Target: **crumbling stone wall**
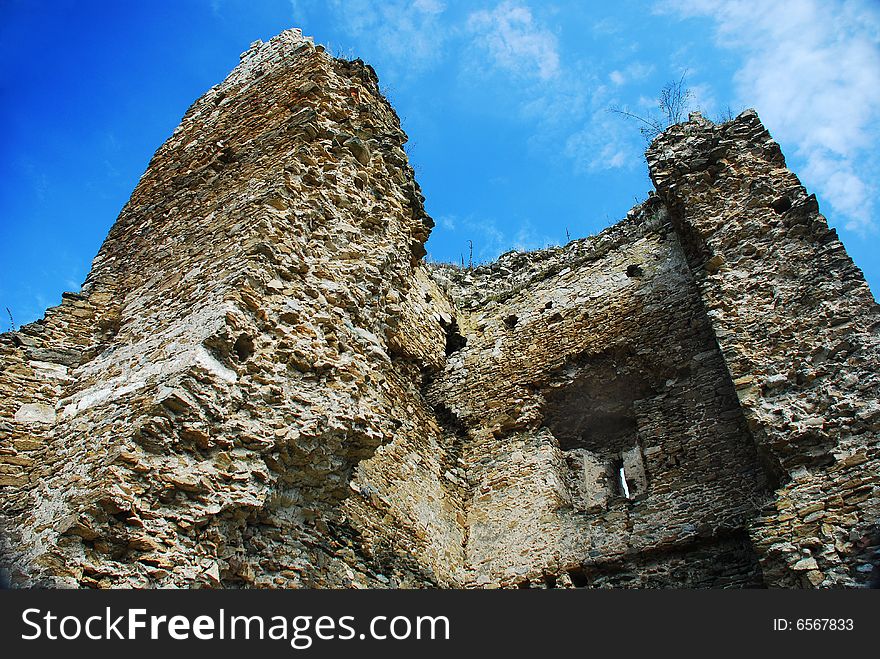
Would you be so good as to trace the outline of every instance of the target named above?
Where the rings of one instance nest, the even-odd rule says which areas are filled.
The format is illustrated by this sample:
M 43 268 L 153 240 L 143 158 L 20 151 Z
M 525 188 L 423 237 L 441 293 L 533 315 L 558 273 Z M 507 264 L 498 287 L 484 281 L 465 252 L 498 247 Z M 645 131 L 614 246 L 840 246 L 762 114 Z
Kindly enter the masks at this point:
M 777 489 L 774 501 L 751 527 L 751 535 L 761 557 L 764 577 L 769 586 L 846 586 L 865 583 L 877 564 L 880 524 L 878 432 L 880 428 L 880 346 L 880 311 L 862 275 L 818 209 L 817 202 L 786 167 L 782 152 L 752 110 L 718 127 L 696 115 L 689 123 L 673 127 L 653 143 L 647 154 L 652 179 L 670 209 L 671 219 L 682 240 L 710 321 L 738 392 L 741 407 L 760 450 L 772 463 Z
M 658 192 L 600 235 L 529 254 L 513 253 L 471 271 L 421 261 L 431 222 L 402 147 L 406 138 L 369 65 L 334 59 L 293 29 L 248 50 L 228 78 L 197 101 L 153 159 L 102 247 L 80 294 L 70 294 L 42 320 L 0 338 L 0 563 L 12 584 L 84 587 L 651 587 L 852 586 L 867 583 L 877 545 L 877 308 L 862 278 L 752 112 L 718 127 L 696 118 L 661 135 L 647 155 Z
M 193 105 L 174 134 L 158 151 L 100 251 L 78 301 L 71 298 L 44 320 L 4 340 L 4 479 L 4 552 L 13 583 L 82 586 L 319 586 L 448 584 L 459 561 L 461 529 L 455 492 L 445 489 L 446 453 L 441 432 L 421 397 L 422 370 L 435 368 L 444 355 L 445 334 L 434 317 L 401 309 L 417 279 L 427 291 L 432 284 L 416 273 L 431 224 L 401 146 L 405 140 L 396 115 L 379 92 L 374 72 L 362 63 L 337 61 L 292 30 L 243 54 L 240 67 Z M 376 498 L 369 510 L 341 504 L 353 492 L 352 471 L 385 443 L 387 450 L 422 456 L 410 471 L 398 470 L 384 491 L 360 494 Z M 108 336 L 98 337 L 89 321 L 95 304 L 114 305 Z M 386 528 L 384 543 L 362 536 L 377 527 Z M 384 502 L 392 492 L 393 512 Z

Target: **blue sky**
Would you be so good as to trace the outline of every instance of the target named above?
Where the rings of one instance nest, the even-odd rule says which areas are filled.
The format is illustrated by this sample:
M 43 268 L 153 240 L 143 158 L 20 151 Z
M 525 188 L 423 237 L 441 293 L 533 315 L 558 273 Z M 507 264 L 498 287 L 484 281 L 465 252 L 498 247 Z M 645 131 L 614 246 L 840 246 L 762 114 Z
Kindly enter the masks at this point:
M 374 66 L 411 139 L 407 149 L 437 225 L 427 247 L 434 260 L 468 259 L 468 240 L 473 241 L 475 260 L 488 260 L 509 249 L 532 249 L 595 233 L 618 220 L 651 189 L 643 157 L 644 142 L 636 124 L 607 111 L 613 105 L 648 115 L 663 84 L 686 71 L 693 102 L 710 118 L 754 106 L 806 186 L 819 197 L 820 205 L 876 293 L 880 284 L 877 201 L 880 182 L 880 4 L 871 0 L 797 0 L 761 1 L 687 0 L 602 2 L 498 0 L 464 2 L 433 0 L 166 0 L 142 1 L 2 0 L 0 16 L 0 188 L 0 330 L 10 327 L 3 306 L 11 309 L 17 325 L 37 319 L 66 290 L 78 290 L 103 239 L 157 149 L 196 98 L 224 78 L 250 43 L 296 26 L 340 56 L 359 56 Z

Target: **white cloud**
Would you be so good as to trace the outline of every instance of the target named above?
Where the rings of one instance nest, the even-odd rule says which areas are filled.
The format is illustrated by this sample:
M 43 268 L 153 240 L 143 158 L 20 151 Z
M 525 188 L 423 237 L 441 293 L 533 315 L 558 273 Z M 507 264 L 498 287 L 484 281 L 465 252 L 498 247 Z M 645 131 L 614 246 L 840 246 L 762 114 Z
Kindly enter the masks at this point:
M 553 81 L 543 82 L 537 81 L 531 85 L 518 87 L 524 94 L 521 110 L 524 117 L 536 121 L 538 128 L 544 131 L 551 131 L 581 122 L 598 98 L 605 94 L 605 89 L 591 69 L 577 62 L 570 62 L 567 68 Z
M 309 20 L 310 16 L 305 4 L 304 0 L 289 0 L 294 19 L 296 22 L 295 27 L 302 29 L 304 24 Z
M 592 23 L 592 30 L 595 35 L 603 36 L 607 36 L 621 33 L 623 31 L 623 27 L 614 20 L 608 17 L 596 21 Z
M 641 162 L 641 146 L 633 138 L 631 127 L 603 108 L 595 110 L 585 123 L 585 127 L 569 136 L 565 142 L 563 153 L 574 162 L 575 172 L 586 173 L 612 169 L 630 169 Z
M 640 163 L 642 147 L 638 139 L 638 132 L 611 125 L 604 111 L 612 100 L 608 75 L 595 61 L 578 58 L 563 59 L 556 34 L 562 25 L 545 23 L 524 0 L 506 0 L 464 13 L 447 9 L 439 0 L 393 0 L 381 3 L 374 0 L 329 0 L 328 4 L 341 31 L 350 36 L 364 56 L 383 64 L 383 74 L 393 81 L 442 61 L 444 66 L 457 68 L 468 85 L 477 85 L 484 90 L 491 85 L 504 84 L 505 94 L 492 107 L 501 112 L 513 107 L 523 120 L 532 124 L 527 146 L 549 153 L 562 152 L 573 161 L 576 171 L 584 173 L 607 168 L 629 167 Z M 634 61 L 620 63 L 611 80 L 625 86 L 643 79 L 652 73 L 652 65 Z M 307 0 L 291 0 L 293 6 L 300 14 Z M 360 46 L 367 43 L 377 48 L 374 54 Z M 601 32 L 613 29 L 607 20 Z M 493 244 L 492 236 L 487 236 L 486 244 Z
M 739 102 L 755 108 L 778 141 L 795 147 L 794 159 L 807 186 L 816 190 L 845 220 L 846 228 L 864 234 L 877 229 L 874 200 L 880 180 L 875 173 L 880 163 L 876 150 L 880 137 L 880 16 L 877 5 L 861 0 L 822 2 L 815 0 L 781 0 L 772 3 L 741 0 L 671 0 L 657 9 L 687 17 L 711 17 L 716 23 L 716 41 L 720 46 L 741 51 L 746 57 L 734 80 Z
M 443 215 L 436 218 L 438 226 L 442 228 L 453 232 L 456 228 L 456 220 L 455 216 L 447 215 Z
M 380 2 L 373 0 L 330 0 L 329 4 L 343 31 L 361 44 L 366 40 L 377 48 L 373 58 L 380 57 L 387 63 L 403 72 L 426 68 L 442 59 L 444 47 L 448 34 L 441 21 L 446 8 L 445 4 L 439 0 L 384 0 Z M 292 0 L 295 11 L 303 13 L 303 3 Z
M 495 66 L 519 76 L 528 77 L 536 77 L 542 80 L 551 80 L 560 74 L 560 59 L 557 39 L 553 33 L 536 22 L 529 8 L 506 0 L 492 10 L 482 10 L 471 13 L 466 22 L 467 30 L 471 33 L 478 48 L 486 50 Z
M 528 141 L 529 148 L 548 154 L 560 154 L 570 160 L 576 173 L 589 173 L 606 169 L 630 168 L 642 162 L 642 147 L 627 128 L 609 117 L 606 110 L 612 97 L 611 90 L 615 86 L 644 78 L 652 72 L 652 66 L 633 61 L 610 74 L 606 73 L 591 60 L 580 58 L 561 59 L 557 37 L 550 28 L 539 23 L 527 7 L 507 0 L 490 10 L 475 11 L 468 16 L 466 28 L 471 34 L 478 55 L 471 58 L 470 73 L 476 73 L 476 67 L 485 67 L 487 57 L 491 67 L 514 76 L 518 82 L 508 93 L 508 99 L 514 99 L 523 119 L 532 123 L 532 134 Z M 516 247 L 542 247 L 550 240 L 531 231 L 520 232 Z M 601 80 L 610 78 L 612 84 L 603 84 Z M 485 71 L 480 71 L 480 79 L 485 78 Z
M 513 241 L 513 249 L 526 251 L 543 248 L 551 246 L 558 246 L 560 243 L 559 237 L 555 239 L 535 227 L 534 223 L 530 219 L 525 219 L 518 225 L 518 229 Z
M 719 112 L 718 104 L 711 88 L 708 84 L 701 83 L 688 85 L 689 96 L 686 105 L 686 111 L 699 110 L 706 116 L 717 115 Z
M 638 62 L 634 62 L 626 66 L 624 70 L 614 70 L 609 74 L 609 78 L 614 85 L 619 86 L 633 82 L 637 82 L 646 78 L 654 71 L 654 66 L 645 64 Z
M 609 107 L 622 105 L 618 96 L 622 86 L 614 84 L 616 76 L 603 70 L 601 66 L 591 61 L 582 60 L 567 63 L 558 78 L 551 82 L 534 84 L 530 91 L 531 95 L 522 105 L 523 117 L 534 121 L 534 132 L 528 144 L 546 152 L 561 155 L 571 161 L 575 174 L 589 174 L 606 170 L 631 170 L 642 165 L 645 145 L 636 126 L 609 111 Z M 630 65 L 618 71 L 624 80 L 630 68 L 635 72 L 641 70 L 638 65 Z M 610 79 L 610 83 L 604 84 L 601 79 Z

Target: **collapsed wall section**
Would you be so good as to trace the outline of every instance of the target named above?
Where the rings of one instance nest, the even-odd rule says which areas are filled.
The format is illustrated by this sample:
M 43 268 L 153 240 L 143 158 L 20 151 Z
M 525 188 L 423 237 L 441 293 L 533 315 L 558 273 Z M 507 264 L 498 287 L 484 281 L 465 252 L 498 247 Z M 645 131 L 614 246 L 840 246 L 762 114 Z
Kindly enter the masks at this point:
M 717 126 L 695 115 L 688 123 L 672 127 L 652 143 L 647 153 L 651 177 L 670 212 L 670 218 L 681 238 L 713 331 L 735 384 L 742 409 L 761 453 L 769 458 L 778 488 L 773 501 L 750 528 L 768 586 L 850 586 L 868 583 L 880 555 L 880 372 L 880 311 L 862 275 L 818 209 L 815 196 L 809 195 L 786 165 L 782 152 L 752 110 L 730 122 Z
M 466 341 L 427 390 L 434 405 L 444 404 L 469 437 L 464 452 L 468 485 L 466 564 L 469 586 L 580 587 L 760 586 L 763 579 L 745 529 L 768 495 L 766 479 L 684 255 L 660 200 L 655 196 L 631 212 L 627 219 L 596 237 L 575 242 L 563 248 L 503 256 L 496 262 L 469 272 L 447 267 L 434 270 L 459 309 L 458 323 Z

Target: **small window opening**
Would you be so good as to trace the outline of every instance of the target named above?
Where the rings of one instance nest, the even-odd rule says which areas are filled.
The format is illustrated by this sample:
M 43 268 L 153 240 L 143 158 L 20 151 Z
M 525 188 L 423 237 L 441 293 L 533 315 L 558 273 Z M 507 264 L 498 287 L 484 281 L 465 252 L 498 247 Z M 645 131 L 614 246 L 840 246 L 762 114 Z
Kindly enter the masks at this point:
M 511 314 L 504 319 L 504 323 L 508 329 L 512 329 L 516 327 L 519 319 L 516 315 Z
M 621 456 L 613 461 L 610 467 L 610 473 L 613 480 L 612 494 L 616 496 L 622 496 L 628 499 L 632 499 L 629 485 L 627 482 L 625 467 Z
M 629 488 L 627 483 L 625 471 L 625 467 L 621 464 L 619 468 L 618 476 L 619 480 L 619 486 L 625 498 L 629 499 L 631 498 Z

